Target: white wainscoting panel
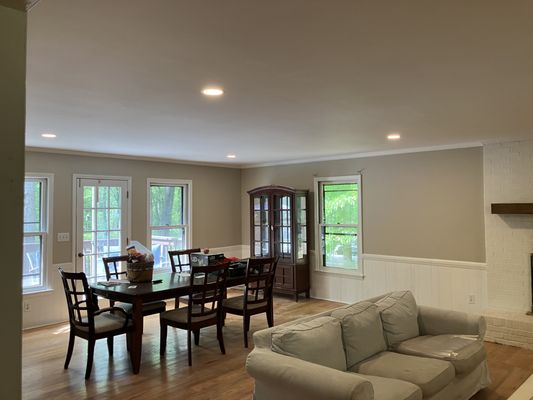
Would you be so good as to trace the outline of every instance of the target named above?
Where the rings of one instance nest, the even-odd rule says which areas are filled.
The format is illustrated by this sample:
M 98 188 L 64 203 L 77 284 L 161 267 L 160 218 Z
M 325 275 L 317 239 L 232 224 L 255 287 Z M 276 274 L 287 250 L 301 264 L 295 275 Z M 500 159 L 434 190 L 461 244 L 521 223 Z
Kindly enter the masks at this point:
M 363 255 L 364 276 L 360 277 L 314 271 L 314 255 L 311 254 L 312 265 L 311 270 L 311 297 L 346 303 L 350 303 L 379 295 L 396 290 L 410 290 L 414 293 L 418 304 L 469 312 L 480 313 L 486 308 L 487 301 L 486 280 L 486 265 L 482 263 L 374 255 L 369 254 Z
M 68 314 L 66 301 L 62 284 L 57 268 L 61 267 L 66 271 L 74 271 L 74 263 L 65 263 L 54 265 L 48 271 L 48 276 L 49 290 L 44 292 L 24 295 L 22 308 L 23 322 L 23 329 L 33 328 L 68 321 Z M 211 248 L 210 253 L 223 253 L 227 256 L 237 257 L 239 258 L 243 257 L 243 246 L 239 245 Z M 30 311 L 24 311 L 24 304 L 29 303 Z M 246 246 L 245 257 L 249 252 L 248 246 Z
M 240 245 L 236 245 L 221 247 L 217 247 L 211 248 L 209 249 L 210 253 L 214 254 L 217 253 L 222 253 L 227 257 L 232 257 L 243 258 L 243 248 L 244 246 L 239 244 Z M 249 254 L 249 246 L 246 246 L 247 248 L 247 252 L 245 256 L 244 257 L 249 257 L 248 252 Z
M 62 283 L 58 270 L 59 267 L 68 272 L 74 272 L 74 265 L 71 263 L 55 264 L 47 271 L 48 275 L 48 282 L 49 290 L 44 292 L 28 294 L 23 295 L 23 310 L 22 314 L 23 320 L 23 329 L 33 328 L 68 321 L 68 313 L 66 300 Z M 30 307 L 28 311 L 24 311 L 24 303 L 28 303 Z

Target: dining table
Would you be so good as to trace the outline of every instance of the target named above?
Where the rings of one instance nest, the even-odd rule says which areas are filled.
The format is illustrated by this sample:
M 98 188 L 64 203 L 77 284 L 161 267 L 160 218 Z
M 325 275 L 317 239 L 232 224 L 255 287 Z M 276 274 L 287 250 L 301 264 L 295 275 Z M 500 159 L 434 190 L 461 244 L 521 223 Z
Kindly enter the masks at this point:
M 190 290 L 190 274 L 181 272 L 163 272 L 154 274 L 152 281 L 140 283 L 130 283 L 126 281 L 108 282 L 96 282 L 90 284 L 91 289 L 94 294 L 112 301 L 128 303 L 132 304 L 132 319 L 133 325 L 131 334 L 130 355 L 132 365 L 133 373 L 138 374 L 140 370 L 142 347 L 143 319 L 143 304 L 148 302 L 179 298 L 179 297 L 188 295 Z M 226 282 L 226 288 L 245 284 L 245 276 L 236 276 L 232 277 L 228 276 Z

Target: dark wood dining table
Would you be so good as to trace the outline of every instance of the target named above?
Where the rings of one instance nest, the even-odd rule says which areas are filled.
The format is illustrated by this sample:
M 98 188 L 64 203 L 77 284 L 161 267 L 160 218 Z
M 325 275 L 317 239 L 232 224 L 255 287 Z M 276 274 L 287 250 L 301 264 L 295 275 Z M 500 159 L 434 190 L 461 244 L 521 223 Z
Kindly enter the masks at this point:
M 189 294 L 190 278 L 189 274 L 173 272 L 155 274 L 152 282 L 142 283 L 122 283 L 110 286 L 106 286 L 99 283 L 93 283 L 89 285 L 95 295 L 111 300 L 121 302 L 133 304 L 132 315 L 133 325 L 132 338 L 130 348 L 130 356 L 132 364 L 133 373 L 138 374 L 140 369 L 142 346 L 143 318 L 142 311 L 143 307 L 143 303 L 177 298 Z M 227 287 L 237 286 L 245 283 L 245 276 L 227 277 Z M 161 283 L 152 283 L 160 279 Z

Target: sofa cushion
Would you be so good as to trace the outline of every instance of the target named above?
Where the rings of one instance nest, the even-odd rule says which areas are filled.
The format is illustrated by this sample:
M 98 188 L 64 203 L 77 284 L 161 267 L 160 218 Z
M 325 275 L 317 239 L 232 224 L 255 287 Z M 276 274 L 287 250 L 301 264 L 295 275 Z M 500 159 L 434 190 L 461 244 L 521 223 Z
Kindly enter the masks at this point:
M 320 317 L 309 321 L 281 328 L 272 333 L 272 350 L 278 353 L 302 359 L 314 363 L 346 372 L 346 359 L 342 341 L 342 333 L 340 321 L 331 317 Z
M 348 368 L 371 356 L 387 349 L 384 337 L 382 324 L 379 313 L 376 305 L 368 302 L 361 302 L 350 306 L 334 310 L 331 314 L 332 317 L 337 318 L 341 321 L 343 342 L 346 355 L 346 363 Z
M 368 375 L 360 374 L 359 375 L 370 381 L 372 384 L 374 392 L 374 400 L 423 400 L 423 395 L 421 389 L 412 383 L 401 380 Z
M 483 342 L 475 336 L 465 335 L 453 335 L 447 334 L 434 336 L 429 335 L 413 338 L 398 344 L 394 350 L 401 353 L 418 356 L 435 358 L 452 362 L 457 374 L 467 373 L 471 371 L 486 358 Z
M 410 291 L 402 291 L 398 292 L 394 292 L 376 302 L 382 321 L 385 334 L 389 347 L 391 347 L 403 341 L 410 339 L 419 335 L 418 316 L 418 312 L 415 299 Z
M 455 370 L 451 363 L 443 360 L 407 355 L 386 351 L 368 359 L 355 366 L 351 371 L 367 375 L 371 375 L 402 380 L 415 384 L 422 390 L 424 398 L 428 397 L 438 392 L 453 380 L 455 376 Z

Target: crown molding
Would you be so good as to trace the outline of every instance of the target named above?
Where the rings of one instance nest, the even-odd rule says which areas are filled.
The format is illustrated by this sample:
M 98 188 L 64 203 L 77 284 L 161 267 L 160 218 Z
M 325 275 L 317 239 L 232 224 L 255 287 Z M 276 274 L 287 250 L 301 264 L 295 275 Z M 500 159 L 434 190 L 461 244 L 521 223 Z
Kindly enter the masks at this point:
M 222 168 L 235 169 L 240 169 L 241 165 L 231 165 L 219 163 L 214 163 L 193 161 L 181 160 L 158 157 L 138 156 L 109 153 L 90 152 L 40 147 L 26 146 L 25 150 L 28 152 L 44 153 L 76 156 L 89 157 L 106 158 L 121 159 L 137 161 L 143 161 L 175 164 Z
M 30 11 L 35 5 L 41 1 L 42 0 L 25 0 L 25 5 L 26 11 Z
M 245 169 L 265 167 L 286 165 L 299 164 L 318 162 L 351 159 L 373 157 L 393 155 L 426 152 L 459 149 L 480 147 L 484 146 L 482 142 L 470 142 L 466 143 L 462 143 L 449 145 L 443 145 L 419 147 L 411 148 L 390 150 L 367 152 L 353 153 L 329 156 L 309 158 L 266 163 L 246 164 L 241 165 L 240 168 Z

